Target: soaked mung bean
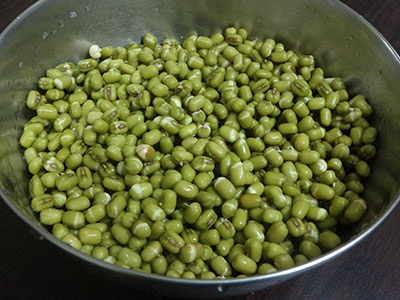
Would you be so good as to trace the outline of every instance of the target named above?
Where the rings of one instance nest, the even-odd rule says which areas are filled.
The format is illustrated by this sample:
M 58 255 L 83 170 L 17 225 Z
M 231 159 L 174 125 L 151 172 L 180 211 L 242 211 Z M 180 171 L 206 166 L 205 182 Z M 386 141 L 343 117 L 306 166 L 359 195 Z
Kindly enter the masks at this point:
M 361 221 L 367 210 L 368 201 L 363 198 L 364 180 L 372 172 L 369 162 L 376 154 L 377 131 L 367 120 L 373 112 L 364 95 L 349 96 L 342 78 L 325 78 L 323 70 L 317 66 L 313 56 L 295 53 L 272 39 L 249 41 L 246 30 L 231 27 L 210 37 L 191 35 L 181 43 L 170 38 L 161 42 L 152 34 L 144 34 L 141 44 L 133 42 L 125 47 L 90 46 L 88 58 L 75 63 L 67 62 L 50 69 L 38 81 L 38 89 L 29 92 L 26 105 L 37 113 L 24 127 L 20 140 L 31 177 L 29 184 L 32 209 L 39 214 L 41 223 L 51 227 L 54 236 L 76 249 L 101 260 L 131 269 L 174 277 L 210 279 L 267 274 L 299 265 L 339 246 L 344 238 L 340 235 L 348 225 Z

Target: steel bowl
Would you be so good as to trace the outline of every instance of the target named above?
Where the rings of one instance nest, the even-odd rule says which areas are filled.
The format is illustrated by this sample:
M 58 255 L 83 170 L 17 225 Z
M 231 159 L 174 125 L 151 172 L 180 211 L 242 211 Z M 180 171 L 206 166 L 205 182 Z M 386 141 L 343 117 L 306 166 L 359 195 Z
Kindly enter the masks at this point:
M 333 259 L 346 251 L 368 236 L 387 216 L 399 201 L 400 152 L 399 131 L 400 107 L 398 97 L 400 93 L 400 59 L 388 42 L 364 19 L 339 1 L 301 0 L 230 0 L 199 0 L 195 2 L 174 0 L 120 0 L 116 1 L 94 0 L 43 0 L 34 4 L 9 25 L 0 36 L 0 168 L 0 195 L 13 211 L 35 231 L 49 241 L 80 261 L 89 269 L 132 287 L 170 296 L 178 296 L 188 298 L 214 298 L 243 294 L 262 289 L 287 280 Z M 160 39 L 173 37 L 180 40 L 192 33 L 210 35 L 232 25 L 247 28 L 251 38 L 273 38 L 300 53 L 313 54 L 318 65 L 324 68 L 329 76 L 339 76 L 343 78 L 351 94 L 364 93 L 374 108 L 373 124 L 379 130 L 379 154 L 372 164 L 373 172 L 366 185 L 364 196 L 370 208 L 361 223 L 350 230 L 341 246 L 304 265 L 272 274 L 238 279 L 212 280 L 184 280 L 148 274 L 124 269 L 88 256 L 59 241 L 38 221 L 38 216 L 31 210 L 27 184 L 29 177 L 23 157 L 23 150 L 18 144 L 23 125 L 31 115 L 25 106 L 25 99 L 29 90 L 33 88 L 45 70 L 63 61 L 77 61 L 85 57 L 91 44 L 120 46 L 139 40 L 144 33 L 151 32 Z

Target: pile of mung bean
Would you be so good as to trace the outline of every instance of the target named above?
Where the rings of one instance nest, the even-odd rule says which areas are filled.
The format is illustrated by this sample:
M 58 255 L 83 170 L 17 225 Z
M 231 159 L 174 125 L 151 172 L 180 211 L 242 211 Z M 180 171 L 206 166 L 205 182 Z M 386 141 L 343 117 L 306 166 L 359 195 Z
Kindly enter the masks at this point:
M 134 42 L 125 47 L 89 47 L 90 58 L 74 63 L 66 62 L 46 71 L 46 76 L 38 80 L 39 89 L 30 91 L 27 98 L 27 106 L 37 114 L 25 125 L 20 141 L 31 177 L 29 184 L 32 210 L 40 214 L 41 223 L 50 227 L 55 237 L 88 255 L 125 268 L 174 277 L 206 279 L 240 277 L 274 272 L 304 263 L 341 244 L 340 231 L 362 219 L 368 207 L 361 195 L 364 189 L 362 180 L 370 174 L 369 160 L 376 155 L 375 141 L 377 132 L 367 121 L 373 110 L 362 94 L 350 98 L 341 78 L 325 78 L 324 71 L 316 66 L 313 56 L 297 54 L 271 39 L 249 40 L 245 29 L 227 28 L 224 33 L 217 33 L 210 37 L 191 35 L 181 44 L 173 39 L 164 39 L 160 45 L 154 35 L 144 34 L 141 45 Z

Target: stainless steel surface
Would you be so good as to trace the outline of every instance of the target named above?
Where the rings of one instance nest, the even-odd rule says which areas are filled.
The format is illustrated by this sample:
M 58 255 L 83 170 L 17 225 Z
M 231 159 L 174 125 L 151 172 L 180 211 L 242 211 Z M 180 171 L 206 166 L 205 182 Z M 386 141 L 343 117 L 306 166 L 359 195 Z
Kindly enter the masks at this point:
M 399 126 L 400 108 L 398 104 L 400 69 L 400 58 L 378 32 L 361 17 L 338 1 L 302 0 L 205 1 L 160 0 L 156 1 L 137 0 L 115 1 L 50 0 L 38 2 L 14 21 L 0 36 L 0 180 L 1 196 L 19 216 L 41 235 L 83 262 L 90 268 L 132 286 L 165 295 L 175 296 L 188 297 L 202 297 L 207 298 L 243 294 L 281 282 L 313 268 L 339 255 L 368 235 L 390 212 L 399 201 L 400 146 L 399 139 Z M 379 129 L 379 156 L 375 161 L 373 174 L 368 182 L 365 196 L 368 202 L 370 209 L 362 225 L 355 228 L 343 246 L 305 265 L 270 275 L 228 280 L 196 281 L 169 278 L 130 271 L 88 257 L 57 240 L 41 226 L 30 208 L 27 190 L 27 172 L 18 141 L 23 125 L 29 116 L 25 103 L 26 95 L 46 69 L 65 60 L 76 61 L 84 57 L 90 44 L 109 45 L 124 45 L 131 41 L 138 41 L 144 33 L 151 32 L 161 39 L 168 37 L 180 39 L 192 33 L 209 35 L 230 25 L 243 26 L 249 31 L 251 37 L 263 38 L 272 37 L 298 52 L 307 54 L 312 53 L 320 66 L 324 67 L 328 75 L 343 77 L 350 88 L 351 93 L 364 93 L 375 109 L 374 125 Z

